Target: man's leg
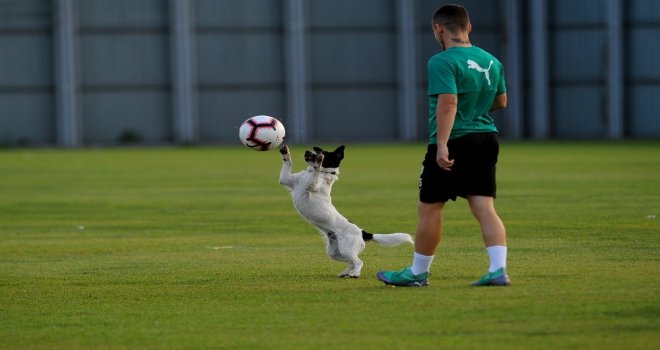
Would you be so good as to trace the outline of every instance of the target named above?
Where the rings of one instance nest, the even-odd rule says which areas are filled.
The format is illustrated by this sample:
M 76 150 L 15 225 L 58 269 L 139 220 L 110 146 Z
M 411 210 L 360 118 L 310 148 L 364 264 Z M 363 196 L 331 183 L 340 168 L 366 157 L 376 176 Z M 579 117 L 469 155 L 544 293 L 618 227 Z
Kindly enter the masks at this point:
M 505 228 L 494 207 L 494 200 L 492 197 L 480 196 L 468 196 L 468 202 L 473 214 L 480 224 L 482 235 L 490 260 L 489 273 L 480 280 L 472 284 L 477 286 L 488 285 L 509 285 L 510 281 L 506 273 L 507 245 Z
M 416 275 L 429 272 L 434 257 L 435 251 L 441 240 L 442 236 L 442 210 L 444 207 L 444 203 L 426 203 L 420 202 L 418 206 L 418 222 L 415 239 L 415 252 L 413 258 L 413 262 L 411 266 L 411 272 Z
M 415 251 L 412 265 L 399 271 L 381 271 L 377 273 L 377 278 L 386 284 L 398 286 L 424 286 L 428 285 L 428 274 L 434 255 L 435 250 L 439 244 L 441 239 L 441 213 L 445 203 L 420 203 L 418 207 L 419 218 L 415 240 Z
M 434 255 L 435 251 L 441 240 L 442 233 L 441 220 L 442 210 L 444 207 L 444 203 L 421 203 L 420 201 L 418 208 L 418 222 L 415 240 L 415 251 L 420 254 L 430 256 Z
M 473 214 L 478 221 L 480 225 L 484 242 L 486 247 L 495 246 L 506 246 L 506 233 L 505 228 L 494 207 L 494 200 L 492 197 L 480 196 L 468 196 L 468 202 Z

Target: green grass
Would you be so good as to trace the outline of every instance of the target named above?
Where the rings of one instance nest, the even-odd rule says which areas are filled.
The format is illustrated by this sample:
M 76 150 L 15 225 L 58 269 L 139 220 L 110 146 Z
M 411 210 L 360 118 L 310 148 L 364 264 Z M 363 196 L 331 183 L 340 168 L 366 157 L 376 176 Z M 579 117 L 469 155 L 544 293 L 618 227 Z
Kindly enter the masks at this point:
M 232 349 L 255 348 L 282 349 L 395 349 L 399 348 L 492 349 L 584 349 L 653 349 L 660 344 L 660 217 L 660 142 L 622 143 L 505 143 L 501 151 L 497 207 L 509 234 L 509 273 L 514 284 L 508 288 L 471 288 L 467 285 L 486 271 L 487 259 L 477 226 L 464 201 L 449 204 L 445 217 L 445 235 L 433 266 L 430 287 L 413 289 L 385 287 L 373 277 L 379 269 L 397 269 L 411 263 L 412 247 L 385 248 L 370 243 L 363 254 L 363 278 L 347 280 L 334 278 L 345 266 L 326 258 L 321 237 L 296 214 L 286 190 L 278 184 L 280 161 L 277 151 L 260 153 L 241 148 L 37 150 L 0 150 L 0 349 Z M 424 145 L 348 145 L 340 179 L 333 191 L 333 202 L 346 217 L 373 232 L 414 231 L 416 223 L 417 185 Z M 295 170 L 302 169 L 302 146 L 293 146 Z

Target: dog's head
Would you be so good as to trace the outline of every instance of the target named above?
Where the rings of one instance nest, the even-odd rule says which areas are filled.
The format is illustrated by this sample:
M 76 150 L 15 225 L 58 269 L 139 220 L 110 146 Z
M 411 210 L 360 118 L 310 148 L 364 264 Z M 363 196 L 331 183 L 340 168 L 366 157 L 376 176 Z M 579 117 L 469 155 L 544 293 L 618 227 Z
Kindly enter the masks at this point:
M 342 145 L 333 151 L 326 151 L 318 147 L 313 147 L 313 151 L 305 150 L 304 158 L 305 162 L 311 165 L 315 165 L 321 158 L 323 163 L 321 164 L 323 168 L 339 168 L 340 164 L 344 157 L 344 150 L 346 146 Z

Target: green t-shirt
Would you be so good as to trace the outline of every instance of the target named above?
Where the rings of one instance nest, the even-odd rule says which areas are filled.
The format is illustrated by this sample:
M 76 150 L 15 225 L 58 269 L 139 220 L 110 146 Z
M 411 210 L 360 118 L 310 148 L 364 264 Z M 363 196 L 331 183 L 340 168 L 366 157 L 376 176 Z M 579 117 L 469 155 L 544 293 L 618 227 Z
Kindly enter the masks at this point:
M 453 47 L 435 55 L 428 60 L 428 94 L 430 99 L 429 110 L 430 144 L 437 144 L 437 134 L 436 111 L 439 94 L 455 94 L 458 98 L 457 112 L 450 137 L 452 139 L 471 133 L 486 132 L 498 132 L 493 120 L 488 113 L 496 96 L 506 92 L 503 66 L 496 58 L 487 52 L 475 46 L 469 47 Z

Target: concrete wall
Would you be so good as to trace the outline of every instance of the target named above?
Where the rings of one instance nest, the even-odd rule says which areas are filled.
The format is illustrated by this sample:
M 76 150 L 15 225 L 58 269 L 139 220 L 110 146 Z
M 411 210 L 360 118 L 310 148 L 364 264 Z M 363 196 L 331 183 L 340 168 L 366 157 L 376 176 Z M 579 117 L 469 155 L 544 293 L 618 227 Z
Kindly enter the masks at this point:
M 430 16 L 440 2 L 421 0 L 0 0 L 0 144 L 71 146 L 106 145 L 134 142 L 145 144 L 193 143 L 235 144 L 238 125 L 251 114 L 271 114 L 286 124 L 290 142 L 335 141 L 412 141 L 426 139 L 426 60 L 439 50 L 430 30 Z M 660 50 L 660 2 L 652 0 L 485 0 L 461 1 L 469 9 L 473 23 L 472 43 L 499 56 L 506 66 L 511 107 L 494 115 L 505 139 L 607 139 L 660 137 L 660 113 L 654 102 L 660 95 L 660 72 L 652 60 Z

